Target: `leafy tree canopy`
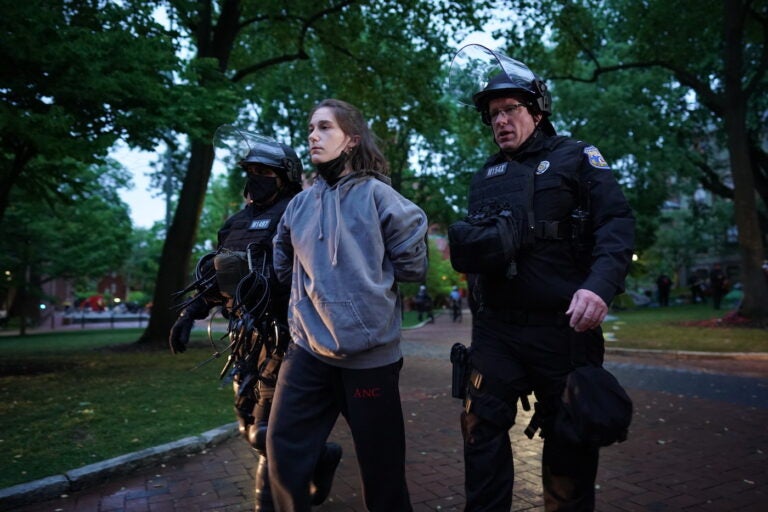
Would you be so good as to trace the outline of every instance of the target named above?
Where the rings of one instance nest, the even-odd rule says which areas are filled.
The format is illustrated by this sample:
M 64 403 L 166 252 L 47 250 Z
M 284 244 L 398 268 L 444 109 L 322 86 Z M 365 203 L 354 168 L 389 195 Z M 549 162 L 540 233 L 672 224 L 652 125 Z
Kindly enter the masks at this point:
M 163 121 L 162 106 L 167 104 L 172 74 L 177 65 L 171 41 L 152 15 L 152 2 L 139 2 L 135 5 L 83 0 L 56 2 L 37 0 L 18 2 L 0 0 L 3 15 L 0 19 L 0 33 L 4 34 L 0 48 L 0 186 L 0 221 L 8 205 L 10 191 L 16 187 L 52 202 L 72 200 L 87 192 L 89 186 L 68 162 L 88 165 L 102 163 L 110 147 L 119 137 L 136 146 L 149 147 Z
M 14 195 L 12 204 L 7 211 L 5 221 L 0 227 L 0 268 L 11 271 L 14 284 L 23 285 L 29 271 L 35 282 L 57 278 L 69 279 L 82 283 L 89 279 L 99 278 L 120 267 L 130 252 L 130 237 L 132 228 L 127 206 L 119 197 L 115 184 L 124 181 L 125 170 L 113 164 L 112 166 L 93 167 L 82 171 L 99 184 L 98 193 L 90 194 L 75 202 L 65 202 L 53 205 L 52 209 L 42 208 L 33 201 Z M 61 192 L 65 195 L 69 194 L 65 184 Z

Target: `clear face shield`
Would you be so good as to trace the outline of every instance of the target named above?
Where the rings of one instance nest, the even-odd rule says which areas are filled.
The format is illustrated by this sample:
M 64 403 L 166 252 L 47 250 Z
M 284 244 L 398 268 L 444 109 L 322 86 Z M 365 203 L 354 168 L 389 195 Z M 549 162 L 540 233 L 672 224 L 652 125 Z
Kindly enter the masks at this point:
M 449 72 L 449 92 L 460 104 L 475 107 L 474 95 L 486 89 L 491 79 L 503 72 L 507 80 L 502 80 L 505 88 L 519 88 L 533 93 L 532 84 L 535 79 L 535 75 L 525 64 L 509 57 L 498 51 L 494 51 L 478 44 L 470 44 L 461 48 L 452 61 Z
M 250 157 L 253 162 L 281 168 L 285 155 L 279 143 L 270 137 L 246 131 L 231 125 L 223 125 L 218 127 L 214 133 L 213 142 L 217 159 L 234 162 L 240 165 L 248 163 Z

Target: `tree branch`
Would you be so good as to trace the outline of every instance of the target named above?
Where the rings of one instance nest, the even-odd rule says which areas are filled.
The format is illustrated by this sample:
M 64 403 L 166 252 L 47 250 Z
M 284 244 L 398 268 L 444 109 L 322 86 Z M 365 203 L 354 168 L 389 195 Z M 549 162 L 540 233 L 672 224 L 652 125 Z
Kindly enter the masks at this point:
M 719 174 L 703 160 L 696 160 L 690 159 L 695 167 L 697 167 L 701 172 L 701 176 L 700 181 L 703 187 L 719 197 L 730 199 L 732 200 L 734 195 L 732 187 L 731 189 L 723 183 Z
M 643 69 L 655 67 L 660 67 L 671 72 L 680 83 L 693 89 L 699 97 L 702 103 L 718 115 L 722 115 L 724 111 L 724 106 L 723 101 L 720 96 L 713 92 L 704 82 L 700 80 L 693 74 L 667 61 L 655 60 L 626 63 L 609 66 L 601 66 L 597 60 L 593 60 L 596 66 L 593 70 L 591 77 L 580 77 L 573 75 L 555 75 L 548 78 L 554 80 L 568 80 L 589 83 L 596 82 L 602 74 L 633 69 Z
M 349 5 L 355 4 L 358 0 L 345 0 L 340 3 L 317 12 L 308 18 L 304 19 L 301 27 L 298 33 L 298 41 L 297 46 L 298 50 L 294 53 L 277 56 L 238 70 L 232 78 L 232 82 L 237 82 L 248 76 L 266 68 L 285 62 L 306 59 L 308 58 L 305 48 L 306 35 L 316 22 L 333 13 L 339 12 Z

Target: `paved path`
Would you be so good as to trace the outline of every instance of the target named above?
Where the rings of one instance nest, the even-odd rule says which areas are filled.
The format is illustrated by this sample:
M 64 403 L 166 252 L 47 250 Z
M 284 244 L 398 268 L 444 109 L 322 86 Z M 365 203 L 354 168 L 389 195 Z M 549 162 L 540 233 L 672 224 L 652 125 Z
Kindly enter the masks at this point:
M 628 442 L 602 449 L 597 483 L 598 511 L 768 511 L 768 360 L 698 358 L 694 359 L 658 354 L 632 354 L 610 351 L 606 363 L 628 389 L 636 408 Z M 400 381 L 408 436 L 407 475 L 415 511 L 462 511 L 464 506 L 461 437 L 458 421 L 460 402 L 450 397 L 450 366 L 446 358 L 454 341 L 469 342 L 469 321 L 456 325 L 444 314 L 433 324 L 404 332 L 405 363 Z M 17 508 L 11 512 L 188 512 L 192 511 L 225 512 L 253 510 L 253 482 L 254 458 L 244 441 L 235 437 L 201 453 L 179 457 L 61 498 Z M 543 511 L 539 466 L 541 439 L 529 440 L 521 433 L 528 419 L 523 413 L 512 431 L 516 468 L 514 511 Z M 341 419 L 331 437 L 345 449 L 329 500 L 314 509 L 320 512 L 363 511 L 355 457 L 347 427 Z

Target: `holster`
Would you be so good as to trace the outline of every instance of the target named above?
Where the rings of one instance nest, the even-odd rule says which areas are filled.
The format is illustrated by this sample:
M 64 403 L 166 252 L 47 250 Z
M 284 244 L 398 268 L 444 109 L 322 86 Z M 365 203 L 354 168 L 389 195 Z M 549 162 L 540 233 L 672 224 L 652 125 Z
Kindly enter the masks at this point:
M 450 355 L 450 360 L 452 364 L 452 381 L 451 394 L 453 398 L 465 399 L 470 368 L 467 347 L 460 343 L 455 343 L 452 347 Z

